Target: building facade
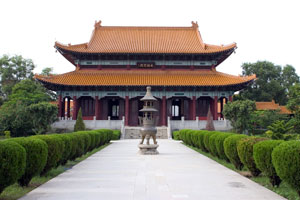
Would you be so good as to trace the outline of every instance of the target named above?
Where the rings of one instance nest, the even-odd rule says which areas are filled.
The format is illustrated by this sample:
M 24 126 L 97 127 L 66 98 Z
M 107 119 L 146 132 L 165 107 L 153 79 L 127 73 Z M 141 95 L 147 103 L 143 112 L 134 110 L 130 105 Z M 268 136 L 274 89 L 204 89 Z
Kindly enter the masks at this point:
M 198 24 L 193 22 L 191 27 L 135 27 L 113 26 L 102 26 L 100 21 L 95 23 L 94 29 L 89 42 L 75 45 L 66 45 L 56 42 L 55 47 L 66 59 L 74 65 L 75 70 L 64 74 L 49 76 L 36 75 L 35 78 L 48 88 L 58 93 L 59 116 L 61 120 L 66 119 L 76 119 L 79 108 L 82 108 L 83 120 L 103 121 L 124 120 L 124 127 L 134 127 L 139 126 L 139 119 L 143 116 L 139 111 L 143 106 L 140 100 L 145 94 L 147 86 L 151 86 L 153 94 L 158 100 L 155 106 L 159 111 L 156 117 L 158 126 L 167 127 L 171 121 L 185 120 L 198 121 L 205 120 L 210 106 L 214 120 L 223 119 L 222 112 L 223 106 L 227 101 L 231 101 L 232 95 L 254 81 L 255 76 L 235 76 L 219 72 L 215 69 L 238 48 L 235 43 L 227 45 L 215 45 L 205 44 L 198 29 Z M 73 104 L 73 113 L 70 112 L 71 100 Z

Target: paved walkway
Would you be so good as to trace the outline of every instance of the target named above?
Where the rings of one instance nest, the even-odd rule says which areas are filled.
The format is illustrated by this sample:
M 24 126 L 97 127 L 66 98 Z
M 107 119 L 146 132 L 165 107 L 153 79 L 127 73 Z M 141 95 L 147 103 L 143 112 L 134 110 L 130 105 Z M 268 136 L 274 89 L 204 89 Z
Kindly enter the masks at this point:
M 170 140 L 158 140 L 160 155 L 139 155 L 137 145 L 139 140 L 121 140 L 115 142 L 64 173 L 53 179 L 24 196 L 22 200 L 102 200 L 134 200 L 201 200 L 214 200 L 218 199 L 225 200 L 258 200 L 269 199 L 271 200 L 284 199 L 271 191 L 224 167 L 212 160 L 186 147 L 182 144 L 176 141 Z

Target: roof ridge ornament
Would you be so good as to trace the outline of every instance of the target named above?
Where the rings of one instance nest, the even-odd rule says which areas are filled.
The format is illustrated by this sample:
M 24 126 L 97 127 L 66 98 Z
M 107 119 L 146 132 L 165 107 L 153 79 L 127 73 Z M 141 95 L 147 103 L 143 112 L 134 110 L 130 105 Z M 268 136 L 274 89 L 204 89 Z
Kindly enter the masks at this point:
M 199 25 L 198 27 L 198 22 L 197 21 L 193 22 L 195 21 L 190 22 L 192 23 L 192 28 L 194 28 L 198 29 Z
M 95 29 L 102 27 L 101 26 L 102 21 L 100 19 L 97 23 L 97 20 L 96 20 L 94 25 Z

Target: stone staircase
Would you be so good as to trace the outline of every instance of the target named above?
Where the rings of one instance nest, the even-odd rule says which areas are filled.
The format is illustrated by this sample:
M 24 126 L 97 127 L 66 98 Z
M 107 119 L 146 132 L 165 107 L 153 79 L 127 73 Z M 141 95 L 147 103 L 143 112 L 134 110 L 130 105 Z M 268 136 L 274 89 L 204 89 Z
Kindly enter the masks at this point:
M 141 127 L 126 127 L 128 126 L 124 127 L 124 134 L 122 136 L 123 139 L 137 139 L 141 138 L 140 131 Z M 160 139 L 168 139 L 168 136 L 167 127 L 157 127 L 157 138 Z

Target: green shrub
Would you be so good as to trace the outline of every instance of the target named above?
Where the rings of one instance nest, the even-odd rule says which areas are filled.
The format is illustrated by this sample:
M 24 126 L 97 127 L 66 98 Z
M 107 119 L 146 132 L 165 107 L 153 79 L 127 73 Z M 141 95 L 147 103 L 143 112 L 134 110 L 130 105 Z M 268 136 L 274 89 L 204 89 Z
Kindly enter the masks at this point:
M 29 138 L 37 138 L 42 140 L 47 143 L 48 149 L 47 163 L 41 173 L 41 175 L 44 175 L 53 168 L 57 167 L 57 166 L 60 162 L 62 158 L 64 150 L 64 143 L 62 139 L 56 136 L 44 135 L 39 135 L 37 136 L 32 136 Z
M 300 197 L 300 141 L 289 141 L 285 142 L 282 142 L 279 146 L 275 147 L 272 153 L 272 162 L 275 168 L 277 174 L 281 179 L 289 184 L 298 192 L 298 193 Z
M 76 137 L 76 140 L 77 146 L 75 155 L 71 158 L 71 160 L 75 160 L 78 157 L 82 156 L 84 154 L 85 150 L 85 140 L 83 135 L 82 134 L 78 134 L 76 131 L 75 133 L 71 133 L 71 134 L 75 139 Z
M 213 156 L 216 156 L 220 158 L 220 156 L 218 154 L 216 144 L 216 138 L 221 134 L 223 133 L 221 132 L 216 132 L 210 136 L 208 140 L 210 152 Z
M 91 151 L 95 148 L 96 140 L 95 136 L 92 131 L 87 131 L 86 133 L 90 136 L 91 142 L 89 147 L 89 151 Z
M 121 135 L 121 131 L 119 130 L 113 130 L 112 140 L 119 140 Z
M 279 186 L 279 185 L 281 181 L 277 174 L 276 173 L 275 169 L 272 163 L 272 152 L 275 147 L 279 145 L 284 141 L 280 140 L 266 140 L 256 143 L 253 147 L 253 155 L 256 166 L 262 173 L 268 177 L 269 177 L 270 181 L 273 186 Z
M 191 142 L 193 147 L 195 147 L 199 148 L 198 143 L 198 137 L 199 131 L 195 130 L 193 130 L 190 132 L 191 136 Z
M 204 138 L 206 131 L 198 131 L 197 137 L 197 141 L 198 145 L 197 143 L 198 148 L 200 148 L 203 152 L 207 152 L 207 151 L 204 144 Z
M 224 140 L 228 137 L 233 135 L 233 133 L 220 133 L 222 134 L 218 134 L 215 139 L 215 143 L 218 157 L 221 159 L 223 159 L 229 162 L 229 160 L 226 155 L 224 151 Z
M 26 152 L 24 148 L 20 145 L 17 143 L 11 141 L 3 140 L 5 141 L 0 141 L 0 195 L 4 189 L 8 186 L 15 183 L 20 177 L 24 174 L 26 165 Z
M 88 152 L 90 148 L 92 140 L 91 137 L 87 132 L 88 131 L 79 131 L 75 133 L 82 135 L 84 139 L 84 154 Z
M 11 132 L 9 131 L 4 131 L 5 138 L 7 139 L 11 137 Z
M 192 130 L 191 129 L 187 129 L 189 130 L 186 130 L 185 135 L 185 139 L 186 139 L 185 143 L 188 145 L 192 145 L 191 140 L 191 134 Z
M 62 157 L 58 163 L 57 162 L 57 166 L 60 165 L 65 165 L 70 158 L 70 156 L 72 153 L 72 147 L 73 149 L 72 144 L 73 146 L 72 141 L 72 139 L 66 134 L 54 134 L 56 135 L 52 135 L 50 136 L 55 136 L 60 138 L 63 141 L 64 145 L 64 150 L 62 156 Z
M 72 133 L 65 133 L 67 134 L 63 134 L 70 138 L 71 144 L 71 148 L 70 152 L 71 151 L 69 155 L 68 160 L 73 160 L 75 159 L 77 155 L 76 156 L 78 146 L 79 146 L 79 142 L 77 137 Z
M 183 129 L 179 131 L 179 135 L 181 139 L 184 143 L 188 144 L 186 136 L 187 136 L 187 131 L 188 133 L 189 129 Z
M 95 148 L 100 147 L 101 143 L 101 133 L 100 133 L 96 131 L 92 131 L 95 136 Z
M 35 175 L 39 175 L 44 168 L 46 164 L 48 152 L 48 147 L 46 143 L 43 140 L 30 138 L 14 138 L 9 140 L 19 144 L 25 149 L 26 153 L 26 164 L 25 171 L 21 178 L 18 181 L 21 186 L 28 186 L 28 185 L 31 180 Z
M 261 172 L 256 166 L 253 156 L 253 145 L 261 141 L 266 140 L 266 138 L 251 136 L 253 137 L 249 137 L 241 139 L 238 143 L 237 148 L 238 154 L 241 161 L 249 170 L 254 177 L 258 176 Z
M 101 145 L 108 143 L 109 143 L 112 138 L 113 131 L 109 129 L 98 129 L 100 130 L 95 130 L 99 132 L 100 132 L 104 141 L 103 142 Z
M 240 140 L 248 136 L 244 135 L 238 134 L 233 134 L 235 135 L 230 136 L 225 139 L 223 144 L 224 146 L 224 151 L 226 156 L 235 167 L 236 169 L 240 170 L 243 168 L 243 164 L 240 160 L 239 156 L 238 155 L 237 149 L 237 145 L 239 141 Z
M 180 131 L 173 131 L 172 134 L 174 140 L 181 140 L 180 137 Z
M 78 112 L 78 114 L 75 125 L 74 126 L 74 132 L 80 131 L 84 131 L 85 130 L 85 126 L 84 122 L 82 118 L 82 114 L 81 107 Z
M 217 133 L 214 131 L 206 131 L 204 135 L 204 139 L 203 137 L 204 141 L 204 145 L 206 150 L 211 153 L 209 142 L 209 138 L 213 135 Z

